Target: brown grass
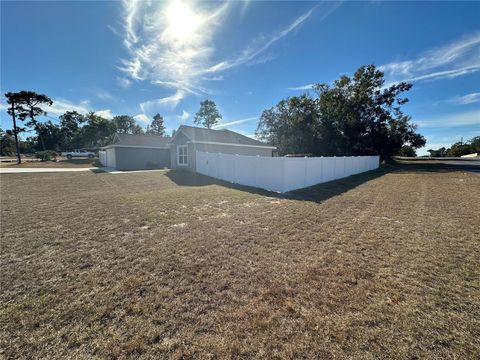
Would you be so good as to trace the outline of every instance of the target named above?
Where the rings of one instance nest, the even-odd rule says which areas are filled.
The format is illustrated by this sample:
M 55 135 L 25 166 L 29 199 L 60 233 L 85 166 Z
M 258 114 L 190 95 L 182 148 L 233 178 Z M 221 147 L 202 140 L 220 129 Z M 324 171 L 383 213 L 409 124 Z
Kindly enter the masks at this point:
M 16 162 L 0 162 L 0 166 L 3 167 L 15 168 L 19 167 L 34 168 L 87 168 L 101 166 L 96 158 L 91 159 L 87 158 L 76 158 L 68 159 L 64 157 L 57 157 L 57 161 L 46 161 L 44 162 L 27 160 L 23 159 L 21 164 L 17 164 Z
M 0 355 L 8 359 L 51 358 L 337 358 L 442 358 L 471 359 L 480 357 L 480 175 L 447 171 L 414 171 L 404 167 L 370 173 L 319 186 L 283 197 L 244 188 L 237 188 L 185 173 L 145 173 L 114 175 L 100 173 L 14 174 L 1 176 Z

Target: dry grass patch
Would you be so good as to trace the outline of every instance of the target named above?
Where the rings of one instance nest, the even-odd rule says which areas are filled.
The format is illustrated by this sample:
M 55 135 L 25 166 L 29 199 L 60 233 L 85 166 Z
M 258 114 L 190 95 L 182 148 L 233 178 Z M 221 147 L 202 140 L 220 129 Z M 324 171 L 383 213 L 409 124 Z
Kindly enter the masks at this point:
M 98 173 L 14 174 L 1 176 L 1 202 L 0 354 L 7 358 L 128 358 L 252 358 L 474 358 L 480 356 L 480 271 L 479 266 L 480 176 L 462 172 L 412 171 L 407 167 L 362 175 L 284 196 L 226 186 L 203 177 L 176 172 L 111 175 Z

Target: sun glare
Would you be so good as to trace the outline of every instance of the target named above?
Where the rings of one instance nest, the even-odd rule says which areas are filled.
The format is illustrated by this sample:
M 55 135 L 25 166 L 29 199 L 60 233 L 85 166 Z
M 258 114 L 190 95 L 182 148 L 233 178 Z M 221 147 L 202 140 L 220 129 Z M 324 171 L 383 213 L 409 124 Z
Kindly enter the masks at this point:
M 167 9 L 166 14 L 168 23 L 167 34 L 172 38 L 178 41 L 183 42 L 188 41 L 196 32 L 200 24 L 200 20 L 198 15 L 194 14 L 192 10 L 188 5 L 181 1 L 173 1 Z

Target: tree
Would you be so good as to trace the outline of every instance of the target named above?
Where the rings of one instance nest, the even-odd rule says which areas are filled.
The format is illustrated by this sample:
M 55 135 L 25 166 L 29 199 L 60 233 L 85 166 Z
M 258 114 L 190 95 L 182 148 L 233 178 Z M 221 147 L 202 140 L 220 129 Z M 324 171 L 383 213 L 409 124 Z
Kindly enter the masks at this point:
M 84 116 L 75 111 L 68 111 L 60 116 L 60 130 L 62 139 L 61 140 L 61 145 L 65 150 L 69 150 L 80 147 L 81 139 L 80 132 L 80 126 L 87 121 Z
M 397 155 L 407 157 L 416 157 L 417 155 L 415 150 L 412 146 L 408 145 L 403 145 L 397 154 Z
M 119 116 L 115 116 L 112 120 L 112 121 L 115 126 L 118 133 L 129 134 L 139 134 L 143 133 L 143 129 L 137 124 L 136 123 L 134 118 L 130 116 L 126 115 L 121 115 Z
M 35 118 L 38 116 L 47 115 L 47 112 L 38 105 L 52 105 L 53 101 L 47 96 L 43 94 L 38 94 L 32 91 L 21 91 L 18 93 L 14 93 L 13 96 L 15 100 L 16 111 L 20 120 L 26 121 L 27 117 L 31 119 L 25 124 L 29 127 L 32 127 L 36 130 L 39 137 L 42 145 L 42 149 L 45 150 L 45 146 L 43 138 L 40 132 L 40 122 Z M 6 94 L 6 96 L 13 93 Z
M 7 109 L 8 114 L 12 116 L 13 124 L 13 131 L 16 153 L 18 165 L 19 164 L 21 163 L 21 159 L 18 144 L 18 133 L 25 130 L 18 127 L 17 128 L 16 117 L 16 111 L 18 111 L 19 103 L 20 103 L 19 98 L 19 93 L 15 93 L 9 92 L 5 94 L 5 96 L 7 98 L 7 102 L 10 106 L 8 110 Z
M 401 97 L 402 93 L 408 91 L 412 85 L 404 82 L 385 87 L 384 74 L 372 65 L 360 67 L 352 77 L 342 76 L 331 85 L 323 84 L 316 84 L 317 98 L 311 98 L 306 95 L 289 98 L 280 102 L 273 108 L 263 112 L 256 133 L 259 138 L 270 142 L 278 147 L 280 154 L 295 153 L 310 153 L 314 155 L 371 155 L 378 154 L 383 158 L 397 154 L 405 144 L 415 149 L 424 146 L 425 138 L 416 132 L 416 127 L 409 116 L 403 114 L 401 107 L 409 100 Z
M 208 99 L 200 103 L 200 107 L 199 111 L 195 114 L 194 123 L 205 127 L 209 129 L 218 123 L 222 119 L 222 115 L 220 114 L 214 101 L 208 100 Z
M 15 143 L 14 134 L 13 136 L 13 131 L 9 130 L 5 131 L 1 128 L 0 129 L 0 155 L 3 156 L 9 156 L 16 153 L 18 148 L 18 144 Z
M 151 135 L 155 135 L 164 136 L 165 134 L 164 118 L 158 113 L 153 117 L 153 120 L 149 126 L 147 126 L 147 130 L 146 133 Z
M 117 129 L 114 122 L 97 115 L 93 112 L 91 112 L 85 115 L 86 123 L 81 129 L 81 134 L 82 142 L 85 147 L 89 147 L 104 146 L 107 144 L 112 142 Z
M 430 153 L 430 157 L 445 157 L 446 155 L 446 149 L 445 147 L 441 147 L 441 148 L 436 150 L 432 149 L 426 150 Z

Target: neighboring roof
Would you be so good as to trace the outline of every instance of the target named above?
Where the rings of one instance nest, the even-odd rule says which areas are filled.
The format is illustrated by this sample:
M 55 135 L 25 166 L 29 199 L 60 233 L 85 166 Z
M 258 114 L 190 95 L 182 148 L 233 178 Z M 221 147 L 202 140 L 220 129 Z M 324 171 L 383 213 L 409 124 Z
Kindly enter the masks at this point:
M 270 147 L 269 145 L 262 142 L 243 135 L 226 129 L 218 130 L 189 126 L 185 125 L 181 125 L 178 130 L 178 132 L 182 132 L 186 136 L 193 142 L 198 142 L 217 143 L 237 145 L 244 145 L 266 147 Z
M 171 138 L 154 135 L 141 135 L 123 134 L 117 133 L 115 136 L 114 142 L 111 146 L 139 147 L 164 148 L 168 148 L 170 145 Z

